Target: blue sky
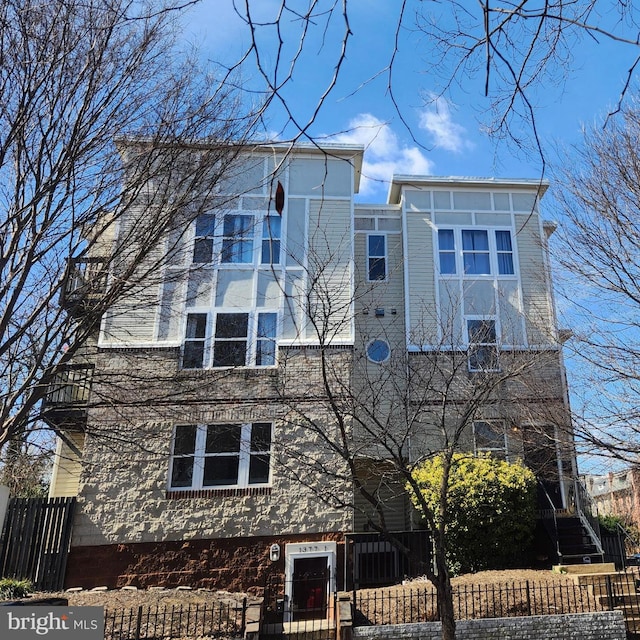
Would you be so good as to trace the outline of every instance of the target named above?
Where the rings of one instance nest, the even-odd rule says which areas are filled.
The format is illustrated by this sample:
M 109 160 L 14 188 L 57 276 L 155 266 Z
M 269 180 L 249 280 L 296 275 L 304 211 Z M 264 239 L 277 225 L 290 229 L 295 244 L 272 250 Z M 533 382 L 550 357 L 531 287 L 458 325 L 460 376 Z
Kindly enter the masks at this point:
M 352 0 L 348 3 L 351 32 L 346 57 L 336 86 L 326 100 L 309 132 L 316 136 L 333 136 L 334 140 L 367 144 L 361 200 L 384 202 L 391 173 L 539 178 L 542 166 L 538 155 L 515 150 L 513 145 L 495 142 L 485 132 L 489 102 L 483 95 L 484 76 L 480 72 L 473 81 L 465 77 L 447 96 L 429 104 L 439 87 L 439 79 L 424 73 L 425 61 L 434 55 L 429 39 L 415 30 L 414 6 L 430 4 L 408 1 L 391 83 L 408 129 L 392 104 L 388 91 L 389 75 L 384 72 L 393 52 L 400 2 L 396 0 Z M 585 37 L 575 44 L 570 68 L 557 68 L 556 83 L 548 82 L 531 90 L 540 134 L 549 162 L 554 160 L 554 149 L 579 141 L 581 126 L 599 121 L 617 100 L 636 51 L 631 47 Z M 306 123 L 333 74 L 344 26 L 338 6 L 325 32 L 326 19 L 317 17 L 291 79 L 284 90 L 289 107 L 299 123 Z M 250 41 L 250 30 L 235 14 L 232 0 L 204 0 L 191 12 L 183 34 L 199 46 L 204 57 L 230 66 L 242 55 Z M 299 43 L 301 21 L 288 13 L 281 22 L 284 43 L 280 67 L 286 71 Z M 295 132 L 278 103 L 269 111 L 268 127 L 272 136 L 286 138 Z M 275 28 L 262 27 L 260 32 L 260 53 L 266 67 L 273 68 L 277 43 Z M 281 0 L 253 0 L 249 3 L 257 21 L 271 21 L 281 6 Z M 240 75 L 244 86 L 259 89 L 264 86 L 256 69 L 255 58 L 251 55 L 243 66 Z M 530 143 L 530 130 L 515 123 L 517 134 Z M 302 0 L 288 3 L 302 9 L 308 5 Z M 319 4 L 326 9 L 334 4 L 329 0 Z M 245 1 L 236 0 L 241 11 Z

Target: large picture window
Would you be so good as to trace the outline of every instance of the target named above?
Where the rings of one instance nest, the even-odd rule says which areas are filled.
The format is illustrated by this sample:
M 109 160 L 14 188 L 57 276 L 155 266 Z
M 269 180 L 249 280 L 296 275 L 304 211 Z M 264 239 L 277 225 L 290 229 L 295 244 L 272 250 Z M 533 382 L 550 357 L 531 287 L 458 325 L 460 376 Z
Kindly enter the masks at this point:
M 233 487 L 244 487 L 269 484 L 272 435 L 272 423 L 258 423 L 238 424 L 181 425 L 175 428 L 170 469 L 170 489 L 191 489 Z

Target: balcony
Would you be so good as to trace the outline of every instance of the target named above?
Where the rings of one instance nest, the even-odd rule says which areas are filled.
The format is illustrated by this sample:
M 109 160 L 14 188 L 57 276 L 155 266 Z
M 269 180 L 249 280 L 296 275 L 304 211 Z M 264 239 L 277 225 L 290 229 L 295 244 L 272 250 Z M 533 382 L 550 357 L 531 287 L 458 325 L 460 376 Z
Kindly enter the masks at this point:
M 72 258 L 68 260 L 66 279 L 61 296 L 61 304 L 71 315 L 83 315 L 90 311 L 105 293 L 107 288 L 107 281 L 108 269 L 107 259 L 103 257 L 83 257 L 81 258 Z
M 48 425 L 54 429 L 81 430 L 86 426 L 87 410 L 93 373 L 93 367 L 82 364 L 80 365 L 68 365 L 54 376 L 53 380 L 49 383 L 46 394 L 42 401 L 41 416 Z

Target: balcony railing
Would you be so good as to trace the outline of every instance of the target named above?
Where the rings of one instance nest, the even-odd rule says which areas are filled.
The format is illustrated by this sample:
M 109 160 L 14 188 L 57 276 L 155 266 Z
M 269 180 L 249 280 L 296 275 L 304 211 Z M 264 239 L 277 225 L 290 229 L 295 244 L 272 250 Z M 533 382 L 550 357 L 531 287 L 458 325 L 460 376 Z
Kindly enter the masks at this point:
M 89 400 L 93 371 L 93 367 L 85 365 L 69 365 L 54 376 L 48 386 L 47 391 L 42 403 L 42 416 L 52 427 L 81 428 L 86 420 L 86 410 Z
M 68 261 L 66 281 L 62 292 L 61 301 L 62 305 L 69 310 L 77 310 L 86 311 L 88 307 L 107 291 L 107 258 L 99 257 L 83 257 L 81 258 L 72 258 Z

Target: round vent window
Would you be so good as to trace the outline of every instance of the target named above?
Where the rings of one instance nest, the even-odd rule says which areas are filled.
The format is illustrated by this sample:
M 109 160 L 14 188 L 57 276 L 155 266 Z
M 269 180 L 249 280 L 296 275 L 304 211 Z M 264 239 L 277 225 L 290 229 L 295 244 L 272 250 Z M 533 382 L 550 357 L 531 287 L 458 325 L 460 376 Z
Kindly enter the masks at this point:
M 390 356 L 390 346 L 385 340 L 377 339 L 369 343 L 366 350 L 367 356 L 372 362 L 378 363 L 382 363 L 388 360 Z

